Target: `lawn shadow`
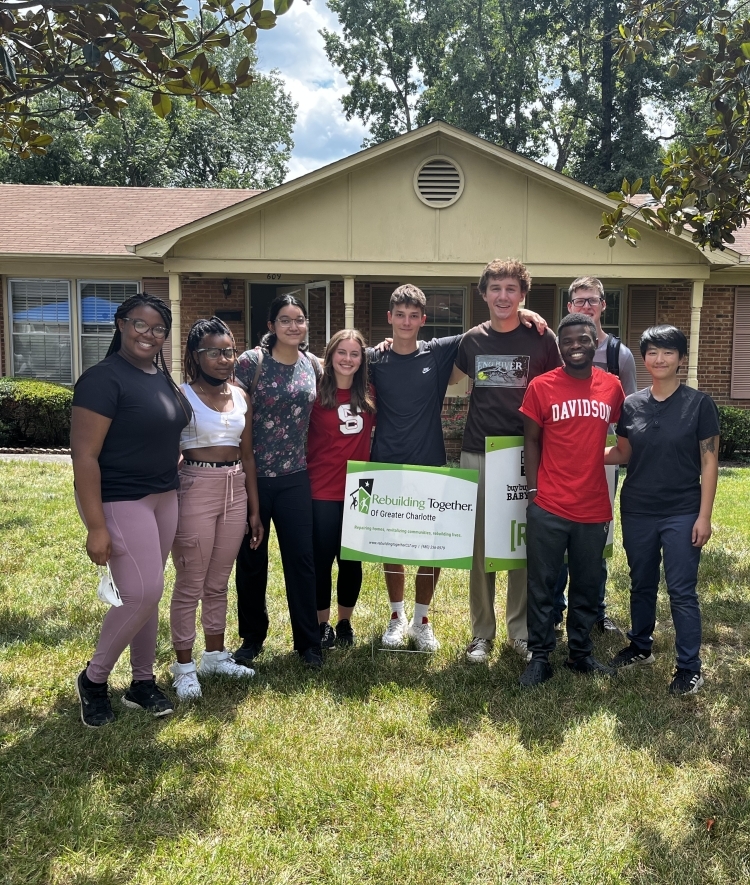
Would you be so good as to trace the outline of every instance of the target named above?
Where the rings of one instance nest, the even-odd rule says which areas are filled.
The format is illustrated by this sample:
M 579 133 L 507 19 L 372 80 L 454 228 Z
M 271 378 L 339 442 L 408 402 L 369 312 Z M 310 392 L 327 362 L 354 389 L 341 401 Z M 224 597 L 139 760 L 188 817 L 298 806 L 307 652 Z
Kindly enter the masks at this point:
M 16 643 L 35 644 L 46 646 L 56 646 L 84 633 L 83 628 L 67 619 L 61 622 L 59 607 L 48 607 L 37 614 L 31 615 L 17 611 L 4 604 L 0 608 L 0 647 Z
M 41 714 L 23 703 L 6 711 L 0 723 L 7 744 L 0 749 L 0 792 L 6 817 L 15 823 L 4 835 L 3 853 L 6 869 L 13 870 L 19 881 L 49 882 L 56 879 L 54 866 L 72 852 L 106 860 L 116 858 L 135 872 L 143 867 L 145 851 L 156 850 L 158 839 L 173 839 L 188 831 L 204 836 L 215 828 L 216 782 L 225 775 L 218 745 L 222 722 L 204 723 L 190 731 L 162 738 L 170 718 L 159 719 L 121 707 L 118 697 L 112 700 L 118 722 L 98 730 L 83 728 L 78 717 L 78 702 L 67 695 Z M 117 870 L 99 872 L 89 880 L 77 876 L 75 882 L 120 882 L 129 880 L 128 869 L 118 866 Z M 135 856 L 120 849 L 131 845 L 142 846 Z M 196 772 L 208 770 L 211 776 L 196 777 Z M 39 801 L 39 785 L 43 786 L 44 801 Z M 14 725 L 12 736 L 3 726 Z M 60 832 L 67 834 L 63 845 L 60 841 Z

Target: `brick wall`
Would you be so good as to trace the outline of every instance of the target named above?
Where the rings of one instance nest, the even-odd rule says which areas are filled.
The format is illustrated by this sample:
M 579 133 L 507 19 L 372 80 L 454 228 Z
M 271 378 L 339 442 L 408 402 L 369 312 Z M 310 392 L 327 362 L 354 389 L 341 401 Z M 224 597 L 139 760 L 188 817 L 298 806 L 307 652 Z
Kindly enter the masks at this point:
M 241 321 L 227 323 L 233 333 L 237 348 L 241 351 L 247 348 L 245 333 L 245 282 L 241 279 L 231 279 L 231 295 L 225 299 L 221 279 L 208 279 L 193 277 L 181 277 L 181 356 L 184 352 L 188 330 L 197 319 L 210 317 L 218 311 L 240 311 Z
M 750 408 L 750 401 L 734 399 L 730 396 L 735 287 L 731 286 L 707 286 L 704 290 L 703 307 L 701 313 L 700 349 L 698 368 L 698 388 L 711 395 L 718 405 L 730 405 Z M 683 286 L 661 286 L 659 290 L 657 305 L 657 322 L 673 324 L 684 331 L 689 343 L 691 311 L 690 306 L 691 288 Z

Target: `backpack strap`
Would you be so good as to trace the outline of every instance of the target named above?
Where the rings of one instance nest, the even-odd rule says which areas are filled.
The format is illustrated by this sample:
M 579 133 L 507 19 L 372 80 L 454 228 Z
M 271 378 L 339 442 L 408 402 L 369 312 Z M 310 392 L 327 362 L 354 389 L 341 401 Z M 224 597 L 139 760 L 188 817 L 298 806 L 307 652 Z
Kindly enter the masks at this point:
M 620 371 L 619 358 L 620 354 L 621 340 L 616 336 L 609 334 L 608 337 L 606 350 L 607 364 L 607 372 L 619 377 Z
M 253 379 L 248 393 L 250 400 L 252 401 L 254 393 L 257 387 L 262 369 L 263 361 L 263 356 L 264 356 L 262 348 L 258 347 L 254 349 L 257 351 L 257 364 Z

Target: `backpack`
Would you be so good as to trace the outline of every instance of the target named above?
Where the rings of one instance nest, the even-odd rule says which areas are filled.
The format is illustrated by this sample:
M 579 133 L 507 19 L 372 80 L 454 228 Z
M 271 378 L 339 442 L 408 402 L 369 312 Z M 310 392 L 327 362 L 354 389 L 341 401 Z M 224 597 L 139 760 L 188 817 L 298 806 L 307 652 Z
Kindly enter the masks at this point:
M 619 359 L 621 343 L 621 339 L 609 333 L 607 341 L 606 353 L 607 369 L 608 373 L 612 374 L 619 377 L 620 372 Z
M 248 395 L 251 401 L 258 384 L 263 364 L 264 352 L 261 347 L 254 348 L 258 353 L 258 360 L 255 373 L 249 390 Z M 322 376 L 319 363 L 312 359 L 307 351 L 303 351 L 313 368 L 315 375 L 317 384 L 319 384 Z

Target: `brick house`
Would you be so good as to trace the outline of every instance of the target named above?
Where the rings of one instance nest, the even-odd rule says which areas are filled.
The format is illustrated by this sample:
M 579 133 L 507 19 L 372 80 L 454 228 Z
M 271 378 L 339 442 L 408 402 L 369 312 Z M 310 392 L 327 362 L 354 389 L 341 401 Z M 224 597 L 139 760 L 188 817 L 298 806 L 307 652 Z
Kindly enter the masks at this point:
M 490 258 L 513 256 L 525 261 L 534 279 L 528 302 L 554 326 L 565 312 L 566 287 L 578 274 L 594 274 L 603 280 L 608 298 L 604 327 L 622 337 L 635 353 L 641 383 L 647 379 L 636 345 L 643 329 L 659 321 L 676 323 L 691 339 L 687 382 L 711 393 L 719 404 L 750 406 L 750 232 L 740 232 L 734 249 L 711 253 L 697 249 L 689 240 L 640 228 L 643 239 L 636 250 L 619 243 L 613 250 L 596 238 L 602 210 L 612 205 L 606 196 L 543 166 L 437 121 L 268 191 L 155 189 L 1 185 L 0 278 L 2 285 L 0 352 L 2 374 L 25 375 L 69 383 L 102 356 L 111 337 L 113 308 L 133 291 L 149 291 L 171 301 L 175 328 L 168 354 L 176 376 L 187 329 L 196 318 L 217 313 L 228 321 L 240 347 L 253 346 L 265 329 L 267 304 L 279 292 L 294 292 L 309 305 L 311 350 L 320 354 L 332 329 L 355 326 L 373 343 L 387 334 L 386 309 L 392 288 L 406 281 L 421 285 L 430 301 L 425 336 L 456 334 L 487 318 L 486 307 L 476 291 L 476 280 Z

